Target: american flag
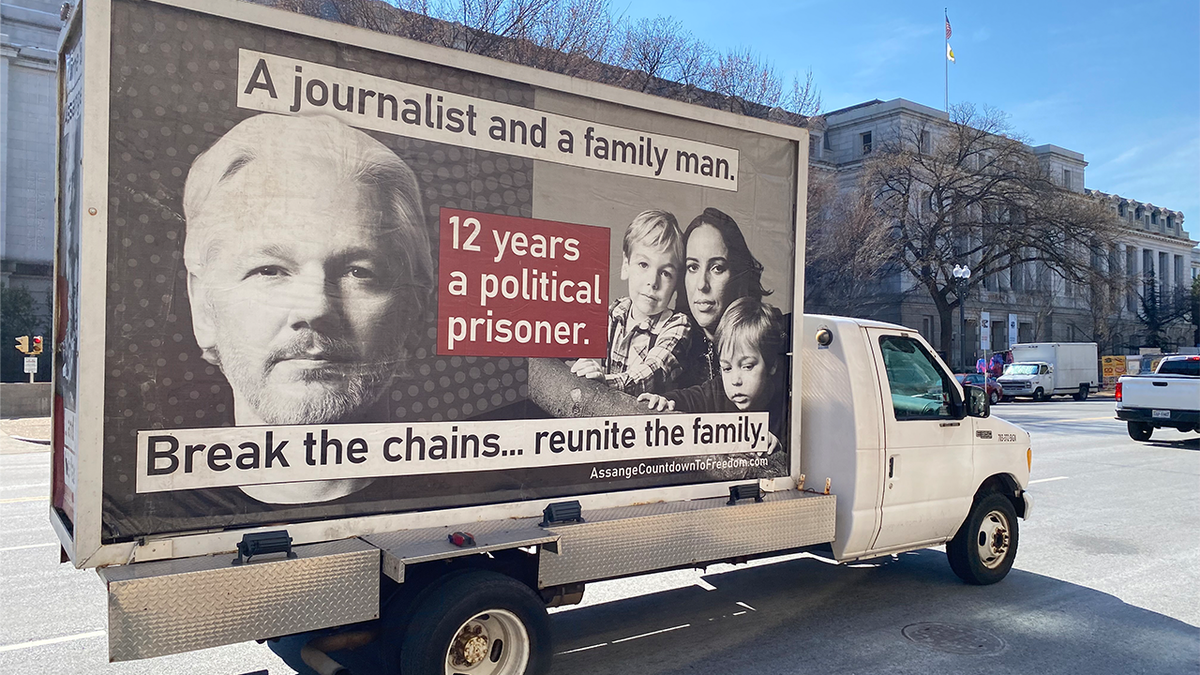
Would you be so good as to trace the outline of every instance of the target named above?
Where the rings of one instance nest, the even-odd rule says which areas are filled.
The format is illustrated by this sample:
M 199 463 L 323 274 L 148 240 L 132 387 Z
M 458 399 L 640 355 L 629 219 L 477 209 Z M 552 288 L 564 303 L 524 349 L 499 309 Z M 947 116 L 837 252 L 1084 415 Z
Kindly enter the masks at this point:
M 951 25 L 947 17 L 945 20 L 945 34 L 946 40 L 950 39 L 952 33 L 951 29 Z

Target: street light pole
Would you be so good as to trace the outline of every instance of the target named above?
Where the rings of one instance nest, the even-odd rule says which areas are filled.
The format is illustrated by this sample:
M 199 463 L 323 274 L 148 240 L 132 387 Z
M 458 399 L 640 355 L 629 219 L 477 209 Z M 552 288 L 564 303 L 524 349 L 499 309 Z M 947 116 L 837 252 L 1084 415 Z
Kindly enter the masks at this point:
M 960 335 L 961 357 L 964 372 L 970 372 L 970 366 L 967 355 L 967 325 L 965 315 L 965 297 L 966 289 L 971 273 L 969 266 L 956 264 L 952 272 L 956 284 L 956 288 L 960 309 Z

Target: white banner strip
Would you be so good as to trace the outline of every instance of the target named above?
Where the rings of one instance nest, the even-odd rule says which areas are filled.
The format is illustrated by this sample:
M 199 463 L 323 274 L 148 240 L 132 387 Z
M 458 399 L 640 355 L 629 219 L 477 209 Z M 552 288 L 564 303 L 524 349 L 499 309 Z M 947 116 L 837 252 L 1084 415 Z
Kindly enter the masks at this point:
M 243 49 L 239 51 L 238 106 L 245 109 L 286 114 L 328 114 L 353 127 L 602 171 L 684 183 L 730 191 L 738 191 L 738 150 L 695 141 L 600 124 L 520 106 L 471 97 L 277 55 Z
M 631 416 L 497 421 L 343 425 L 263 426 L 138 431 L 136 488 L 139 493 L 305 481 L 537 468 L 634 460 L 742 453 L 767 453 L 776 443 L 768 429 L 768 412 Z

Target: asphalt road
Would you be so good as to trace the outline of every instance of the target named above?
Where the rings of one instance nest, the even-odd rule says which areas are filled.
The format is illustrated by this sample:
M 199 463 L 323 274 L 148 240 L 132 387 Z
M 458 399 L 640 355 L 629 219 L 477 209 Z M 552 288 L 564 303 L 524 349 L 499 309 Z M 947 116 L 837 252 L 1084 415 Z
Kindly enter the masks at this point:
M 998 586 L 969 588 L 952 575 L 941 550 L 930 549 L 863 564 L 837 566 L 805 555 L 589 585 L 584 605 L 555 611 L 556 674 L 899 673 L 1198 673 L 1200 663 L 1200 436 L 1159 430 L 1150 443 L 1133 442 L 1112 415 L 1111 399 L 1084 402 L 1016 403 L 998 405 L 993 412 L 1028 429 L 1033 435 L 1034 518 L 1022 523 L 1020 549 L 1013 572 Z M 45 517 L 48 456 L 43 447 L 0 437 L 0 673 L 173 673 L 231 675 L 267 670 L 271 675 L 292 673 L 265 648 L 252 643 L 135 663 L 106 664 L 104 591 L 95 574 L 58 564 L 58 551 Z

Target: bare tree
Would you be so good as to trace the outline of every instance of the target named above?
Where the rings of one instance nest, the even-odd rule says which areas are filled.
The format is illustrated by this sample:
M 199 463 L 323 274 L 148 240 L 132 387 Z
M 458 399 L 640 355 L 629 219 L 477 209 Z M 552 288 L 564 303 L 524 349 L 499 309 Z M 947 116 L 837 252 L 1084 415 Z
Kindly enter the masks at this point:
M 902 126 L 896 138 L 879 145 L 865 166 L 865 184 L 889 232 L 886 248 L 895 265 L 930 296 L 940 318 L 941 343 L 950 344 L 953 328 L 952 311 L 961 304 L 952 270 L 956 264 L 968 264 L 974 272 L 964 287 L 963 297 L 989 278 L 1036 263 L 1042 274 L 1076 283 L 1086 283 L 1092 275 L 1092 254 L 1115 248 L 1118 221 L 1101 201 L 1059 187 L 1026 144 L 1009 132 L 1006 116 L 997 111 L 964 105 L 952 109 L 949 124 L 915 123 Z
M 717 56 L 711 85 L 714 91 L 729 98 L 729 109 L 735 112 L 744 112 L 743 102 L 747 101 L 770 107 L 776 106 L 782 97 L 782 84 L 772 63 L 760 57 L 748 48 L 736 48 Z
M 885 275 L 890 263 L 886 229 L 880 227 L 878 214 L 866 192 L 859 190 L 838 194 L 833 174 L 813 172 L 809 177 L 806 235 L 804 299 L 807 310 L 868 318 L 899 300 L 896 296 L 880 292 L 878 280 Z
M 784 102 L 784 107 L 792 112 L 809 117 L 815 116 L 820 113 L 822 105 L 820 94 L 815 85 L 813 73 L 810 68 L 806 73 L 803 81 L 797 76 L 793 77 L 792 87 L 785 97 Z
M 645 92 L 652 82 L 657 78 L 667 79 L 674 75 L 673 68 L 677 62 L 677 55 L 681 53 L 690 37 L 679 20 L 672 17 L 659 16 L 652 19 L 644 18 L 624 27 L 620 46 L 616 54 L 615 64 L 644 76 L 640 86 L 631 87 Z
M 1171 329 L 1177 326 L 1181 327 L 1191 323 L 1192 299 L 1190 294 L 1179 293 L 1173 296 L 1163 292 L 1154 272 L 1148 270 L 1144 275 L 1138 304 L 1137 319 L 1146 336 L 1143 340 L 1144 346 L 1162 348 L 1175 346 L 1171 334 Z
M 687 31 L 680 20 L 665 16 L 629 22 L 613 10 L 609 0 L 335 0 L 261 0 L 275 7 L 327 18 L 331 8 L 343 23 L 560 73 L 762 117 L 778 106 L 808 117 L 820 109 L 820 96 L 814 85 L 811 71 L 793 79 L 791 90 L 785 94 L 783 82 L 772 63 L 744 47 L 720 53 Z

